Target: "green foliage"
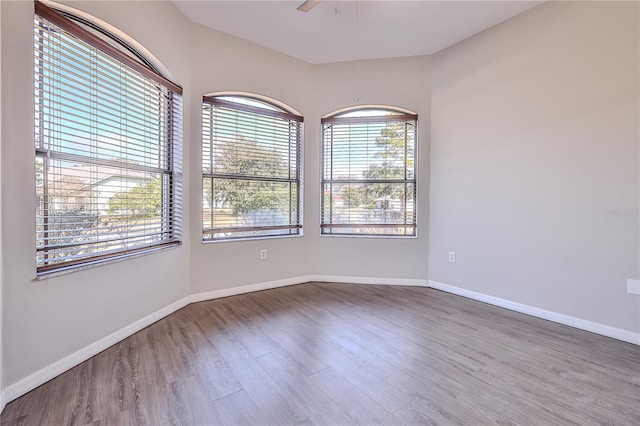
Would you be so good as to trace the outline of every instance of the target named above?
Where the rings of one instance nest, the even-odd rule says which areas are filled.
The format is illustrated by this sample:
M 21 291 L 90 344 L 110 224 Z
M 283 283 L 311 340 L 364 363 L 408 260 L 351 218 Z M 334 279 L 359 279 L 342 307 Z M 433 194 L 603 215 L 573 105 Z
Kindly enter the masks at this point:
M 63 245 L 79 243 L 85 243 L 90 236 L 94 233 L 98 223 L 98 215 L 81 210 L 72 210 L 68 211 L 59 211 L 51 212 L 47 218 L 47 228 L 46 232 L 43 223 L 39 223 L 36 230 L 38 240 L 42 240 L 46 239 L 44 246 L 49 247 L 53 247 L 57 245 Z M 48 261 L 55 259 L 77 254 L 82 253 L 82 248 L 72 248 L 58 252 L 54 250 L 47 254 Z M 40 251 L 37 256 L 44 256 Z
M 38 188 L 42 187 L 44 180 L 44 168 L 42 160 L 40 158 L 36 158 L 35 169 L 35 175 L 36 187 Z
M 342 195 L 345 207 L 352 208 L 356 208 L 362 205 L 366 200 L 365 191 L 363 185 L 346 185 L 342 190 Z
M 48 237 L 51 245 L 77 242 L 83 240 L 87 232 L 93 230 L 97 224 L 98 217 L 96 214 L 87 212 L 82 210 L 74 210 L 72 211 L 63 211 L 55 212 L 48 216 L 48 227 L 49 225 Z
M 215 179 L 213 186 L 214 195 L 216 203 L 225 203 L 232 210 L 233 214 L 240 214 L 258 210 L 275 210 L 288 211 L 289 207 L 289 184 L 279 184 L 268 182 L 231 179 Z
M 213 201 L 217 204 L 223 204 L 229 207 L 234 214 L 241 214 L 259 210 L 276 210 L 288 212 L 290 205 L 290 184 L 286 182 L 273 182 L 257 180 L 215 178 L 212 185 L 205 185 L 205 191 L 208 199 Z M 219 155 L 216 156 L 215 173 L 222 174 L 269 178 L 281 175 L 283 170 L 287 170 L 288 165 L 286 161 L 272 151 L 254 141 L 240 137 L 236 142 L 227 142 L 219 145 Z M 242 147 L 240 153 L 237 147 Z
M 405 179 L 405 169 L 412 170 L 414 165 L 414 153 L 412 147 L 411 134 L 405 133 L 405 123 L 391 123 L 381 131 L 376 140 L 378 150 L 374 156 L 382 160 L 381 164 L 371 165 L 363 174 L 363 178 L 369 180 L 382 180 Z M 347 207 L 356 207 L 361 206 L 368 209 L 388 208 L 387 204 L 378 201 L 382 199 L 399 199 L 404 201 L 406 197 L 412 197 L 412 190 L 405 194 L 405 185 L 400 183 L 396 184 L 380 183 L 364 183 L 364 184 L 345 186 L 342 192 L 343 199 Z M 403 201 L 400 208 L 404 208 Z
M 109 207 L 108 212 L 111 214 L 122 214 L 140 217 L 151 217 L 159 215 L 162 204 L 162 178 L 158 178 L 143 184 L 141 184 L 127 191 L 122 191 L 117 193 L 109 199 Z
M 382 129 L 380 136 L 376 138 L 376 144 L 379 149 L 375 157 L 383 159 L 382 164 L 378 165 L 371 165 L 368 170 L 364 173 L 364 177 L 371 180 L 380 179 L 405 179 L 405 169 L 413 169 L 413 151 L 408 149 L 407 143 L 410 136 L 405 132 L 405 123 L 390 123 L 386 128 Z M 376 183 L 365 186 L 364 191 L 368 199 L 385 198 L 395 198 L 404 199 L 405 196 L 404 185 L 394 185 Z

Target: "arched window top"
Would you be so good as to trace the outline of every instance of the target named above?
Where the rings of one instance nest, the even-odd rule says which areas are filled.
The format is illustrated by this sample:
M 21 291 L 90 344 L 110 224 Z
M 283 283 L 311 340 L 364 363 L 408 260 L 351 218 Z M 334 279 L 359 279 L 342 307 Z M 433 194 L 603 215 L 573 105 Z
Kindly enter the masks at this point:
M 232 107 L 238 107 L 245 110 L 268 115 L 282 116 L 282 118 L 293 119 L 302 122 L 303 120 L 302 114 L 292 107 L 276 99 L 262 95 L 244 92 L 218 92 L 203 96 L 203 102 L 219 105 L 226 105 Z
M 91 15 L 68 6 L 48 1 L 36 0 L 35 5 L 36 14 L 71 35 L 79 39 L 147 77 L 168 88 L 177 94 L 182 95 L 182 87 L 176 83 L 174 78 L 165 66 L 152 54 L 139 43 L 125 33 L 113 26 Z
M 374 117 L 390 117 L 394 118 L 415 116 L 413 118 L 417 118 L 417 114 L 414 112 L 408 109 L 393 106 L 381 105 L 361 105 L 359 106 L 353 106 L 339 109 L 323 116 L 322 119 L 324 123 L 328 119 L 343 118 L 347 119 L 351 118 Z
M 405 237 L 416 237 L 416 213 L 417 181 L 416 176 L 417 156 L 417 114 L 403 108 L 375 105 L 365 105 L 338 110 L 322 118 L 322 165 L 321 235 Z
M 36 266 L 38 275 L 66 271 L 179 245 L 181 241 L 182 159 L 182 88 L 160 72 L 161 68 L 135 45 L 114 34 L 115 28 L 90 16 L 66 7 L 52 8 L 37 0 L 33 20 L 35 189 L 37 199 L 43 201 L 36 205 Z
M 224 92 L 203 96 L 202 113 L 202 129 L 203 227 L 203 241 L 291 236 L 302 235 L 302 116 L 296 114 L 293 109 L 278 101 L 263 96 L 234 92 Z

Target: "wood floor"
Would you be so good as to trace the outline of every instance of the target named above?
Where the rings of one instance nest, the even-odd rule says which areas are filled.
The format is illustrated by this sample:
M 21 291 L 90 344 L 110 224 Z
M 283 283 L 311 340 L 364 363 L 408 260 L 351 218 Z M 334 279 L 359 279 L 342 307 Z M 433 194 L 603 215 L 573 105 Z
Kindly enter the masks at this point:
M 141 424 L 247 425 L 448 424 L 521 424 L 530 425 L 599 424 L 640 425 L 640 347 L 426 288 L 311 283 L 192 304 L 156 323 L 7 405 L 0 418 L 1 425 L 118 425 Z

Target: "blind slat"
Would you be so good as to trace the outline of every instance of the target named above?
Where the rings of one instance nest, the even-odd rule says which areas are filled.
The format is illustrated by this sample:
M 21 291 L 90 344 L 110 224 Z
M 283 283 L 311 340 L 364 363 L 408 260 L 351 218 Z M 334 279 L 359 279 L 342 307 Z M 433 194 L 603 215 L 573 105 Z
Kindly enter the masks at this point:
M 79 25 L 38 1 L 35 4 L 36 14 L 50 23 L 55 25 L 65 30 L 69 34 L 83 41 L 88 45 L 112 57 L 116 62 L 125 64 L 138 72 L 147 78 L 156 82 L 165 87 L 169 88 L 177 94 L 182 96 L 182 88 L 163 76 L 153 71 L 119 51 L 108 43 L 86 30 Z
M 166 245 L 179 244 L 181 230 L 182 164 L 182 100 L 174 85 L 163 85 L 163 81 L 131 68 L 130 62 L 101 51 L 84 38 L 67 32 L 66 18 L 56 14 L 54 22 L 37 15 L 34 20 L 34 40 L 36 184 L 36 258 L 38 273 L 55 271 L 123 256 Z M 46 12 L 47 19 L 54 16 Z
M 202 107 L 202 153 L 203 187 L 203 240 L 243 238 L 290 235 L 298 235 L 302 226 L 300 165 L 301 159 L 301 129 L 302 117 L 291 114 L 233 102 L 227 99 L 205 98 Z
M 321 230 L 322 234 L 397 236 L 415 236 L 416 222 L 416 179 L 415 175 L 417 128 L 417 115 L 399 114 L 389 110 L 381 110 L 388 115 L 373 115 L 349 114 L 345 116 L 330 117 L 322 120 L 322 189 Z

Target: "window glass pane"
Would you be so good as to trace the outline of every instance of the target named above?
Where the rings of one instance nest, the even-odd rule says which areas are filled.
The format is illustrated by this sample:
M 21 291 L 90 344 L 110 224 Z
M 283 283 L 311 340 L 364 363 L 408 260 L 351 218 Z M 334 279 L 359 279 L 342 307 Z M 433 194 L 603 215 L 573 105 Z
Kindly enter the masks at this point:
M 225 239 L 293 235 L 301 234 L 301 184 L 300 175 L 301 117 L 289 118 L 268 114 L 272 110 L 283 112 L 272 105 L 262 113 L 254 108 L 263 104 L 250 98 L 220 96 L 211 101 L 206 97 L 202 107 L 203 226 L 203 241 Z M 236 106 L 225 103 L 215 104 L 216 99 L 235 102 Z
M 203 182 L 206 194 L 205 214 L 203 216 L 203 227 L 204 239 L 249 237 L 254 236 L 288 235 L 297 234 L 297 228 L 290 225 L 299 223 L 297 208 L 298 194 L 297 184 L 288 182 L 258 181 L 252 180 L 209 178 Z
M 282 111 L 281 109 L 274 106 L 266 102 L 256 99 L 246 97 L 234 96 L 218 96 L 218 99 L 225 100 L 243 105 L 252 106 L 261 108 L 273 111 Z
M 179 242 L 179 219 L 174 212 L 180 201 L 178 179 L 173 168 L 180 148 L 176 137 L 180 105 L 176 96 L 171 91 L 43 18 L 36 15 L 34 31 L 36 187 L 36 255 L 38 272 L 45 272 L 103 260 L 163 244 Z
M 355 117 L 365 117 L 382 116 L 397 115 L 401 115 L 402 113 L 397 111 L 393 111 L 384 109 L 377 109 L 371 108 L 373 109 L 360 109 L 339 114 L 334 117 L 344 118 Z
M 416 117 L 390 110 L 376 110 L 366 109 L 349 112 L 327 120 L 323 124 L 323 163 L 322 234 L 331 234 L 385 236 L 414 236 L 416 220 L 415 213 L 416 180 L 415 169 L 416 141 Z

